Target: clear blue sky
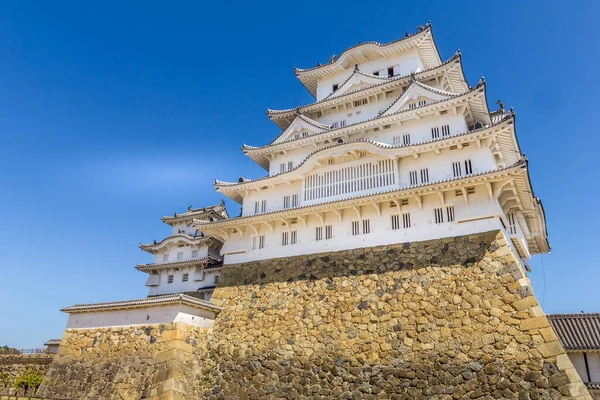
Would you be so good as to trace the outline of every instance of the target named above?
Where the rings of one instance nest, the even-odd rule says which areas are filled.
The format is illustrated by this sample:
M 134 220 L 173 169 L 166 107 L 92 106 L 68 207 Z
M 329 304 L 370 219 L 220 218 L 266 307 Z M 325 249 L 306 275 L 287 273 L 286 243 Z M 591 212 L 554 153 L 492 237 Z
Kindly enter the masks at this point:
M 490 103 L 499 98 L 516 109 L 519 140 L 529 158 L 535 194 L 544 200 L 553 252 L 544 256 L 545 290 L 541 256 L 532 258 L 534 290 L 548 312 L 600 311 L 598 244 L 598 162 L 597 158 L 599 93 L 598 1 L 534 2 L 467 1 L 437 2 L 400 1 L 373 3 L 304 0 L 299 2 L 145 2 L 2 2 L 0 14 L 0 346 L 33 347 L 62 334 L 67 318 L 59 309 L 72 304 L 144 297 L 146 275 L 135 270 L 134 264 L 152 260 L 137 244 L 168 236 L 169 230 L 158 217 L 221 201 L 211 180 L 261 176 L 265 173 L 239 151 L 242 142 L 262 146 L 280 132 L 265 116 L 265 108 L 286 108 L 311 102 L 311 97 L 294 76 L 293 67 L 310 67 L 363 40 L 391 41 L 431 19 L 438 46 L 444 60 L 461 48 L 467 77 L 472 85 L 484 74 L 488 83 Z M 230 213 L 237 215 L 240 206 L 228 202 Z

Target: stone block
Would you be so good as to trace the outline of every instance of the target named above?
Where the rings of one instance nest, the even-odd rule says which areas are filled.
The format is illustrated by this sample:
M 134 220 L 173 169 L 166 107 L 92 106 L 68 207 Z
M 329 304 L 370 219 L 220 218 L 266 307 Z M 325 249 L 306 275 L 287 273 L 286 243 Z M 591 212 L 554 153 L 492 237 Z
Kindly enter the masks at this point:
M 545 328 L 550 326 L 548 320 L 545 316 L 541 316 L 537 317 L 534 317 L 526 319 L 520 322 L 520 329 L 524 331 L 529 331 L 529 330 Z
M 550 342 L 542 344 L 541 345 L 537 347 L 537 349 L 541 354 L 544 358 L 556 356 L 565 353 L 564 349 L 560 343 L 561 342 L 555 341 L 554 342 Z
M 538 304 L 537 300 L 534 296 L 530 296 L 516 301 L 513 304 L 516 310 L 521 311 L 529 308 L 532 307 L 538 306 Z

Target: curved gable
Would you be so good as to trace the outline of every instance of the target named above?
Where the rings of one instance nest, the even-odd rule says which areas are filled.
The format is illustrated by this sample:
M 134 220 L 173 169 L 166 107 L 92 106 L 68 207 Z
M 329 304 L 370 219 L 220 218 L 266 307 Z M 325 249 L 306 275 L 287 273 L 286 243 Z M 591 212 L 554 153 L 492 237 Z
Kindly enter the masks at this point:
M 407 89 L 404 93 L 400 96 L 385 110 L 379 115 L 384 116 L 390 115 L 410 108 L 412 104 L 416 104 L 416 106 L 421 106 L 426 104 L 449 99 L 457 95 L 454 93 L 448 92 L 431 87 L 415 81 Z M 419 103 L 420 101 L 425 103 Z
M 283 142 L 289 139 L 309 136 L 309 135 L 321 133 L 325 131 L 330 129 L 330 126 L 322 124 L 307 117 L 303 115 L 298 114 L 294 120 L 287 129 L 285 129 L 273 143 L 274 144 Z

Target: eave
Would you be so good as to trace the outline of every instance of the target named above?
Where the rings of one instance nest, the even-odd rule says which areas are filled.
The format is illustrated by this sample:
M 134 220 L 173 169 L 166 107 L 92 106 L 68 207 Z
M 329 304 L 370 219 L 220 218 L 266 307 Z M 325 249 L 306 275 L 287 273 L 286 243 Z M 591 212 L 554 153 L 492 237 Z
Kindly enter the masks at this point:
M 175 213 L 174 216 L 165 216 L 161 217 L 161 221 L 171 226 L 177 223 L 191 221 L 198 218 L 202 216 L 211 217 L 219 219 L 229 218 L 224 202 L 222 201 L 221 203 L 216 205 L 195 209 L 191 209 L 184 213 L 179 214 Z M 221 211 L 224 215 L 217 211 L 217 210 Z
M 192 307 L 206 310 L 218 313 L 223 309 L 213 303 L 206 301 L 184 294 L 168 294 L 170 295 L 157 296 L 140 299 L 123 301 L 87 304 L 79 304 L 61 309 L 61 311 L 71 314 L 79 313 L 98 312 L 103 312 L 127 309 L 145 308 L 159 306 L 163 306 L 177 304 L 187 305 Z
M 361 43 L 345 50 L 336 59 L 332 59 L 329 63 L 306 69 L 297 69 L 293 70 L 298 78 L 315 98 L 318 80 L 336 73 L 342 72 L 355 65 L 383 57 L 388 57 L 400 53 L 416 49 L 419 51 L 419 55 L 426 69 L 440 64 L 441 60 L 440 55 L 434 40 L 430 22 L 421 30 L 411 35 L 408 35 L 395 41 L 384 44 L 377 42 L 371 42 Z
M 388 91 L 408 84 L 413 74 L 408 74 L 403 76 L 392 77 L 381 83 L 345 93 L 341 95 L 335 95 L 335 92 L 329 96 L 319 101 L 307 105 L 285 110 L 267 110 L 267 114 L 272 121 L 276 123 L 279 127 L 285 130 L 293 120 L 295 114 L 299 112 L 303 114 L 307 114 L 331 108 L 342 103 L 349 102 L 384 91 Z M 453 91 L 458 93 L 467 91 L 469 87 L 465 77 L 462 62 L 462 56 L 459 51 L 453 56 L 442 64 L 415 73 L 414 76 L 418 81 L 425 81 L 442 77 L 447 73 L 449 88 Z
M 185 234 L 178 234 L 167 237 L 159 242 L 151 244 L 140 244 L 140 249 L 149 253 L 155 254 L 161 249 L 169 244 L 176 244 L 183 243 L 189 245 L 198 245 L 204 243 L 208 243 L 209 246 L 213 244 L 212 241 L 216 244 L 222 244 L 218 239 L 210 236 L 192 236 Z
M 200 266 L 204 268 L 211 263 L 217 263 L 220 262 L 210 257 L 206 257 L 202 258 L 192 259 L 177 261 L 161 263 L 138 264 L 134 267 L 138 270 L 144 272 L 151 273 L 164 270 L 176 270 L 184 268 L 196 267 Z

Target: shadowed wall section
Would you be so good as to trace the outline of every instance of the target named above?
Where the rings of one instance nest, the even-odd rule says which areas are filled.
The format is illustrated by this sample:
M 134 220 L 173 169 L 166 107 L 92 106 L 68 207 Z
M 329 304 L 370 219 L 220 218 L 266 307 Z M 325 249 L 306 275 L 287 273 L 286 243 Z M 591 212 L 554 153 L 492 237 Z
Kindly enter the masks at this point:
M 532 292 L 529 281 L 518 264 L 503 234 L 495 232 L 423 242 L 269 260 L 226 266 L 212 300 L 224 308 L 213 326 L 213 336 L 208 345 L 209 361 L 214 364 L 206 383 L 205 396 L 215 398 L 329 398 L 460 399 L 475 398 L 500 399 L 591 399 L 557 339 Z

